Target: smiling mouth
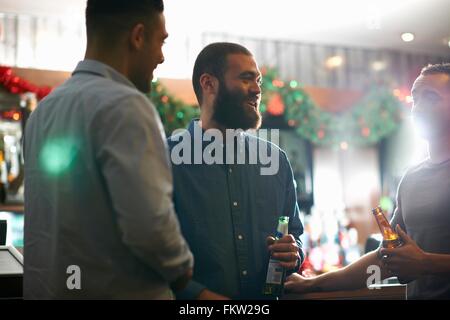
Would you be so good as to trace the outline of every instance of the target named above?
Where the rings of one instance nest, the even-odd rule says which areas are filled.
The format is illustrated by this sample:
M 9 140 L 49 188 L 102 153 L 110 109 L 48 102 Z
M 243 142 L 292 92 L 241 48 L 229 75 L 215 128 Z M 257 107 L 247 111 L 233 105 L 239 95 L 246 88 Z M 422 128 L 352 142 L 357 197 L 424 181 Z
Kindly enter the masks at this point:
M 248 101 L 245 103 L 249 106 L 255 108 L 253 109 L 257 109 L 258 105 L 256 101 Z

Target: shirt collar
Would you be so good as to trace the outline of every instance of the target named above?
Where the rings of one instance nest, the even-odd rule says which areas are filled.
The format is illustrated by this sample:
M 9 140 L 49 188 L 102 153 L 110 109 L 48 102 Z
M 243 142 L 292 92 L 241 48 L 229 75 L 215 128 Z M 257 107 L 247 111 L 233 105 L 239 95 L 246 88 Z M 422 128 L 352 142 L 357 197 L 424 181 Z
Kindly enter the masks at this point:
M 194 141 L 195 137 L 199 137 L 198 133 L 200 129 L 201 134 L 200 136 L 202 140 L 202 147 L 204 148 L 210 144 L 212 142 L 204 140 L 203 139 L 203 135 L 204 135 L 206 130 L 205 130 L 201 127 L 199 121 L 201 120 L 198 118 L 194 118 L 190 123 L 187 129 L 190 135 L 191 141 Z M 241 136 L 244 140 L 244 142 L 247 142 L 248 138 L 247 134 L 244 132 L 242 132 Z M 245 148 L 248 148 L 247 143 L 245 143 Z M 195 135 L 194 131 L 197 131 L 197 135 Z M 223 147 L 225 146 L 222 142 L 221 145 Z
M 113 68 L 103 63 L 96 60 L 86 59 L 79 62 L 77 66 L 73 72 L 72 75 L 79 73 L 89 73 L 101 76 L 130 87 L 136 89 L 135 85 L 128 79 L 123 75 Z
M 199 118 L 196 118 L 192 119 L 189 125 L 188 130 L 192 139 L 194 136 L 194 130 L 198 130 L 199 127 L 202 131 L 202 135 L 205 131 L 206 130 L 202 130 L 204 129 L 200 127 L 199 122 L 200 119 Z

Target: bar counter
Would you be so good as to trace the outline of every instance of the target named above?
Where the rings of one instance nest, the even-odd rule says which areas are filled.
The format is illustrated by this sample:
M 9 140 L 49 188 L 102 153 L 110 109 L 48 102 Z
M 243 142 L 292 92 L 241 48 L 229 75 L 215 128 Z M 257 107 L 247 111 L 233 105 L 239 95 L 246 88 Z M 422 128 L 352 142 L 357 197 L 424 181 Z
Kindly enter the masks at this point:
M 406 300 L 406 285 L 396 284 L 382 284 L 378 285 L 374 285 L 369 288 L 357 289 L 359 290 L 339 291 L 317 292 L 303 294 L 289 293 L 283 296 L 282 300 Z

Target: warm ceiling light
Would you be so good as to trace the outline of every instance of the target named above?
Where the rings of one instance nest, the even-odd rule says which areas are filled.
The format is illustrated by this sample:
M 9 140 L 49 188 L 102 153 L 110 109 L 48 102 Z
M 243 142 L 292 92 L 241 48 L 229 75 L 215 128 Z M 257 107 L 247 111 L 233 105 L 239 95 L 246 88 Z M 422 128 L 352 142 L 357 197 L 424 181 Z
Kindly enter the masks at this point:
M 383 61 L 374 61 L 372 64 L 372 69 L 375 71 L 380 71 L 385 69 L 386 67 L 386 63 Z
M 405 42 L 409 42 L 413 41 L 415 37 L 413 33 L 406 32 L 401 35 L 402 40 Z
M 342 57 L 337 55 L 338 56 L 333 56 L 328 58 L 326 61 L 326 66 L 331 69 L 333 69 L 339 67 L 343 64 L 343 59 Z

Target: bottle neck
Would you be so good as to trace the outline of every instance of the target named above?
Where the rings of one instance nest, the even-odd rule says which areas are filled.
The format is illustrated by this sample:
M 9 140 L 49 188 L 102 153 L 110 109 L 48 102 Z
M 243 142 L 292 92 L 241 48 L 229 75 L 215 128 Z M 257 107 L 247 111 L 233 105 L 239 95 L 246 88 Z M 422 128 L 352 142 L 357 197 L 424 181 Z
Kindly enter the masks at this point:
M 387 220 L 381 212 L 377 212 L 376 214 L 375 212 L 375 217 L 382 235 L 384 240 L 387 241 L 394 241 L 399 239 L 398 235 L 397 234 L 392 228 Z

